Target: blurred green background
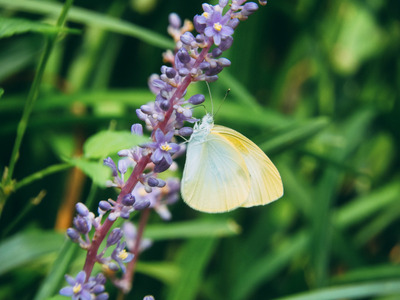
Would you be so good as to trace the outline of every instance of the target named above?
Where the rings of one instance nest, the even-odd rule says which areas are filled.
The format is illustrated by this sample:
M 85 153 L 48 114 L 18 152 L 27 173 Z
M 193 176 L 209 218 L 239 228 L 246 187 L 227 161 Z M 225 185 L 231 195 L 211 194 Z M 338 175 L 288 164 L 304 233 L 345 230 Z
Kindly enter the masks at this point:
M 227 214 L 209 215 L 193 211 L 181 201 L 172 206 L 173 221 L 163 222 L 155 213 L 151 217 L 146 235 L 154 239 L 154 245 L 141 255 L 132 291 L 126 299 L 141 299 L 147 294 L 153 294 L 157 300 L 189 299 L 400 299 L 400 172 L 399 163 L 400 139 L 400 1 L 391 0 L 272 1 L 262 7 L 235 31 L 233 47 L 223 55 L 233 62 L 210 87 L 215 107 L 219 105 L 227 89 L 232 90 L 216 116 L 216 122 L 239 131 L 254 141 L 268 154 L 281 173 L 285 190 L 284 197 L 268 206 L 236 210 Z M 62 235 L 74 212 L 73 203 L 87 201 L 94 210 L 98 201 L 115 196 L 115 192 L 102 186 L 99 156 L 88 160 L 70 159 L 82 154 L 82 148 L 88 138 L 102 130 L 128 131 L 132 123 L 138 122 L 134 109 L 155 98 L 147 89 L 147 80 L 151 73 L 158 73 L 162 64 L 162 52 L 174 45 L 166 33 L 169 13 L 175 12 L 187 20 L 201 12 L 201 1 L 170 0 L 92 1 L 76 0 L 68 14 L 66 27 L 54 42 L 22 144 L 11 182 L 3 179 L 1 198 L 4 206 L 0 221 L 0 299 L 45 299 L 66 284 L 62 276 L 66 272 L 75 276 L 83 265 L 84 250 L 75 251 Z M 46 41 L 53 41 L 57 28 L 45 24 L 54 24 L 64 3 L 57 1 L 0 0 L 0 137 L 0 171 L 8 166 L 17 130 L 41 55 L 46 51 Z M 197 83 L 188 93 L 208 93 L 205 83 Z M 117 292 L 109 285 L 110 299 L 116 299 Z M 180 158 L 176 177 L 181 172 L 185 158 Z M 201 116 L 205 111 L 199 107 L 196 111 Z M 78 165 L 85 173 L 70 167 Z

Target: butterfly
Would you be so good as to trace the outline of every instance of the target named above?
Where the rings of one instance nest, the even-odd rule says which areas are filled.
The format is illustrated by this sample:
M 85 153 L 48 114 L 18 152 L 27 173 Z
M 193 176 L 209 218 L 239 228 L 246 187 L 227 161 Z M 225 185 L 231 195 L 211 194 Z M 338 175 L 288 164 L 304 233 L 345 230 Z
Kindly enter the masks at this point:
M 267 204 L 283 196 L 283 185 L 279 172 L 267 156 L 256 144 L 235 130 L 219 125 L 215 125 L 212 114 L 206 114 L 201 122 L 195 124 L 192 134 L 188 142 L 186 160 L 181 183 L 181 194 L 184 201 L 195 210 L 211 213 L 220 213 L 229 211 L 239 207 L 249 207 Z

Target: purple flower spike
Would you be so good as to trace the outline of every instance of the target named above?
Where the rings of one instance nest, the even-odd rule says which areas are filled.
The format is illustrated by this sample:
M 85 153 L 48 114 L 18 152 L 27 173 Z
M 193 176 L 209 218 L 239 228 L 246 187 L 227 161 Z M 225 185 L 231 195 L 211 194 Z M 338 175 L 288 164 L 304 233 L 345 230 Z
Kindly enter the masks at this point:
M 143 300 L 155 300 L 155 299 L 152 295 L 148 295 L 144 297 Z

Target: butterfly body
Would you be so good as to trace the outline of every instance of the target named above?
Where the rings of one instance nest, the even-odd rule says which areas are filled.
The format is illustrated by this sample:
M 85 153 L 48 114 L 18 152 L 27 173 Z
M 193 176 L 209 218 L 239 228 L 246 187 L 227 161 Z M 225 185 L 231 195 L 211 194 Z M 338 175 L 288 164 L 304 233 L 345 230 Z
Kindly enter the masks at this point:
M 186 160 L 181 186 L 182 197 L 187 204 L 197 210 L 212 213 L 217 213 L 229 211 L 239 207 L 248 207 L 267 204 L 283 196 L 283 187 L 279 173 L 273 164 L 260 148 L 244 136 L 237 132 L 224 126 L 214 125 L 213 118 L 210 114 L 206 114 L 200 123 L 195 124 L 194 130 L 188 144 Z

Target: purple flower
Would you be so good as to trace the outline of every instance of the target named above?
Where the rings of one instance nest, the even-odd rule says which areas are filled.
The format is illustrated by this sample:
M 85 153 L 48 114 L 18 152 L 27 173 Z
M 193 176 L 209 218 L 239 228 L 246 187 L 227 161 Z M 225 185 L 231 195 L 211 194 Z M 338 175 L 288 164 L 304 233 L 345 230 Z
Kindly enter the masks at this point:
M 126 242 L 127 247 L 129 251 L 133 251 L 135 248 L 137 236 L 137 230 L 134 224 L 128 221 L 123 224 L 122 228 Z M 152 241 L 150 239 L 146 238 L 142 238 L 140 241 L 139 250 L 138 248 L 139 252 L 140 253 L 147 249 L 152 245 Z
M 204 31 L 204 34 L 208 37 L 212 37 L 216 46 L 219 46 L 222 40 L 229 36 L 231 36 L 234 32 L 233 28 L 229 26 L 226 25 L 229 20 L 229 15 L 222 16 L 221 12 L 217 11 L 213 11 L 212 15 L 206 22 L 207 26 Z
M 168 165 L 172 165 L 172 160 L 171 155 L 179 150 L 179 145 L 175 143 L 169 143 L 175 133 L 171 131 L 165 134 L 160 130 L 162 129 L 157 129 L 155 133 L 155 142 L 147 144 L 148 147 L 154 150 L 151 159 L 153 163 L 158 164 L 164 159 Z
M 89 282 L 85 284 L 86 274 L 84 271 L 80 271 L 77 275 L 76 278 L 66 275 L 65 278 L 68 283 L 70 286 L 65 287 L 61 289 L 59 293 L 64 296 L 68 296 L 72 298 L 74 300 L 91 300 L 92 298 L 90 290 L 93 286 L 93 283 Z
M 133 254 L 126 251 L 125 248 L 126 243 L 124 241 L 123 243 L 119 242 L 118 243 L 117 247 L 114 250 L 111 255 L 111 258 L 117 262 L 123 273 L 125 273 L 126 269 L 124 263 L 130 262 L 133 258 L 134 256 Z

